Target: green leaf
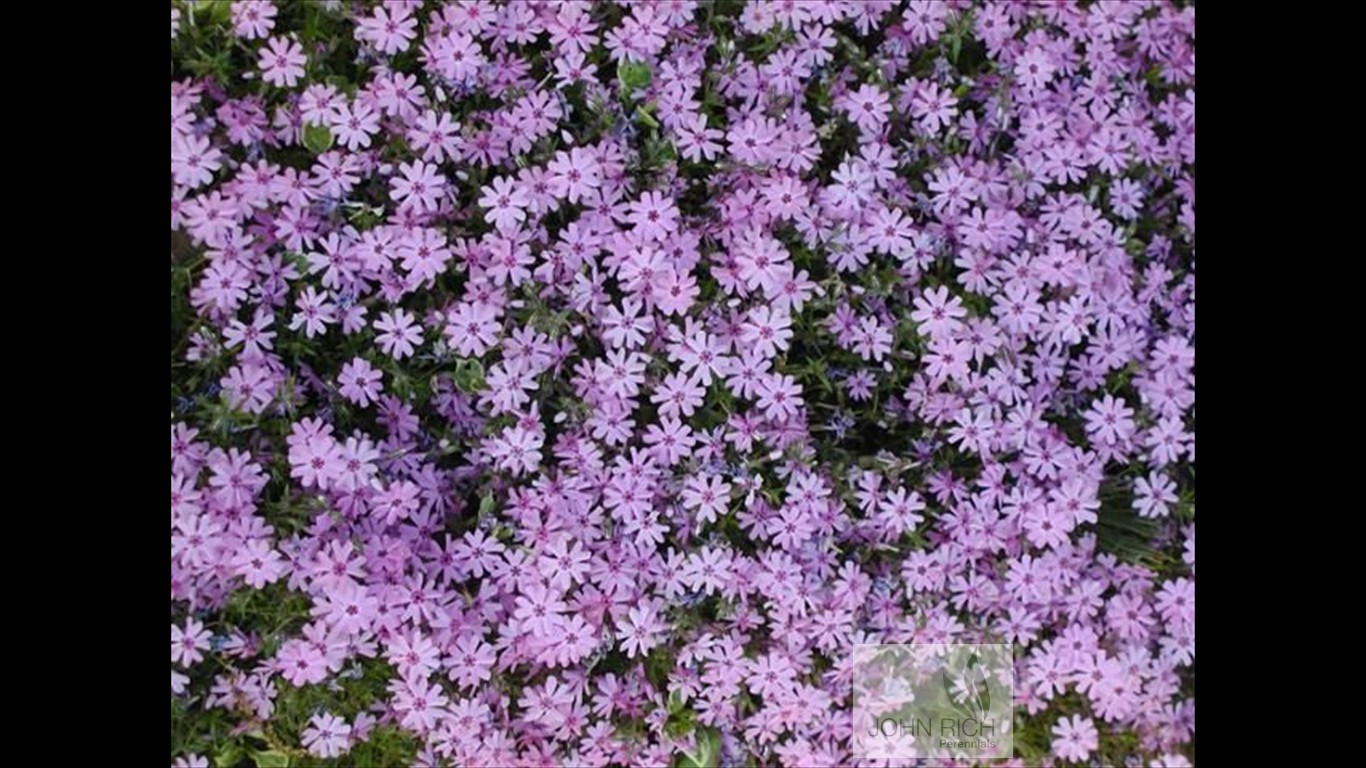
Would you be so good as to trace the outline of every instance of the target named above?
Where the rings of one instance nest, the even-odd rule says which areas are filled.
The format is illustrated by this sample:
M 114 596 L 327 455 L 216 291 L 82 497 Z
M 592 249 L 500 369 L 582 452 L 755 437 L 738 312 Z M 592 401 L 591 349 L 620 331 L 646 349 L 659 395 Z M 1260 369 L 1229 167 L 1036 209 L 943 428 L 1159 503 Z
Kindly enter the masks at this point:
M 633 90 L 644 88 L 650 84 L 652 76 L 649 66 L 643 63 L 623 60 L 618 66 L 618 79 L 626 89 Z
M 242 748 L 238 744 L 229 742 L 215 756 L 214 760 L 216 765 L 220 768 L 231 768 L 239 763 L 244 756 Z
M 332 132 L 327 127 L 310 123 L 305 125 L 303 131 L 303 144 L 311 153 L 320 154 L 327 151 L 333 146 L 334 138 Z
M 496 505 L 496 501 L 492 493 L 486 493 L 481 497 L 478 512 L 479 517 L 482 518 L 494 512 Z
M 678 764 L 681 768 L 715 768 L 720 765 L 721 749 L 721 743 L 719 735 L 714 729 L 699 727 L 695 733 L 696 744 L 693 751 L 685 751 L 680 757 Z
M 454 378 L 455 383 L 460 390 L 469 393 L 478 391 L 484 388 L 485 380 L 485 371 L 481 362 L 476 359 L 462 359 L 457 363 Z
M 1162 555 L 1154 546 L 1153 542 L 1158 533 L 1158 525 L 1155 520 L 1139 516 L 1132 508 L 1131 494 L 1123 493 L 1111 498 L 1102 497 L 1102 507 L 1097 513 L 1095 528 L 1097 548 L 1102 552 L 1112 554 L 1126 562 L 1153 567 L 1159 566 Z
M 255 763 L 258 768 L 288 768 L 290 759 L 288 754 L 275 750 L 262 751 L 254 752 L 252 756 Z
M 677 715 L 683 712 L 687 705 L 687 703 L 682 693 L 678 689 L 670 692 L 667 701 L 668 711 L 671 716 Z
M 643 108 L 638 106 L 635 112 L 635 119 L 644 126 L 654 129 L 658 129 L 660 125 L 650 112 L 648 106 Z
M 212 23 L 222 23 L 229 20 L 231 13 L 231 8 L 229 0 L 202 0 L 192 6 L 194 12 L 205 17 Z

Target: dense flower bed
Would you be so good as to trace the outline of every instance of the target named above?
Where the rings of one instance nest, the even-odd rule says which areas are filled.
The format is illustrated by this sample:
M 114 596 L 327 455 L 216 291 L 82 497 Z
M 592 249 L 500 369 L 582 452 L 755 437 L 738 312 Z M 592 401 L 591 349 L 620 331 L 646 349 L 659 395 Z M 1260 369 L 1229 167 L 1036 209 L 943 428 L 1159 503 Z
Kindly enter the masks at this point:
M 302 2 L 179 0 L 171 6 L 171 751 L 177 765 L 419 764 L 424 765 L 831 765 L 851 763 L 849 649 L 856 642 L 1006 642 L 1016 646 L 1017 763 L 1183 765 L 1194 756 L 1194 8 L 1163 2 L 1028 3 L 924 2 Z

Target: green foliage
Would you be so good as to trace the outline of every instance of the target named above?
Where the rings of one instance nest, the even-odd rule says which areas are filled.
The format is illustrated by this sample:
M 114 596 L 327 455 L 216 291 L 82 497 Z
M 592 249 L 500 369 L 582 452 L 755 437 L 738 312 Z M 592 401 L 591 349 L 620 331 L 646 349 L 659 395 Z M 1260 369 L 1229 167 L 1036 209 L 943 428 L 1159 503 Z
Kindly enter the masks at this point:
M 652 78 L 652 72 L 646 63 L 623 60 L 618 64 L 618 80 L 625 89 L 632 90 L 644 89 L 650 85 Z
M 272 750 L 259 751 L 252 753 L 252 758 L 257 768 L 289 768 L 290 764 L 290 756 L 282 751 Z
M 695 745 L 692 750 L 685 750 L 678 758 L 675 765 L 679 768 L 715 768 L 720 765 L 721 755 L 721 742 L 719 734 L 713 728 L 703 727 L 698 727 L 694 733 Z
M 320 154 L 330 149 L 334 142 L 334 137 L 330 129 L 325 126 L 318 125 L 310 123 L 304 126 L 302 139 L 305 147 L 315 154 Z
M 462 358 L 456 363 L 454 379 L 455 384 L 460 390 L 472 393 L 485 389 L 485 370 L 480 360 L 469 358 Z

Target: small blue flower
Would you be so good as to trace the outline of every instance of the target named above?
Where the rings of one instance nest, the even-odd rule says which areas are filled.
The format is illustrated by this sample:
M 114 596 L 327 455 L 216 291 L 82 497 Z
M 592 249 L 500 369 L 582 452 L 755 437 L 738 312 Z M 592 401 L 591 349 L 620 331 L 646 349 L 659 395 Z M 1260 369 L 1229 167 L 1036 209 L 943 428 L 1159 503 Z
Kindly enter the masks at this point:
M 702 592 L 694 591 L 680 596 L 676 602 L 686 607 L 691 607 L 696 605 L 706 599 L 706 594 Z

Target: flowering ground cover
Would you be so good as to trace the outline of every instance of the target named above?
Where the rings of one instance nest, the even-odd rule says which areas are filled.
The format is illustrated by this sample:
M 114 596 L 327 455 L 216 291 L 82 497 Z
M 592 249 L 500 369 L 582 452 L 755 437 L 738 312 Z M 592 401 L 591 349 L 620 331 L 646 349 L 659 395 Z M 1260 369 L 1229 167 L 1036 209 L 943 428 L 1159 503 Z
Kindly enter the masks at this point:
M 1016 667 L 1014 765 L 1186 765 L 1194 760 L 1195 15 L 1193 5 L 1165 2 L 1020 3 L 779 0 L 775 2 L 304 2 L 177 0 L 171 4 L 171 757 L 174 765 L 822 766 L 851 764 L 850 648 L 857 643 L 1012 643 Z

